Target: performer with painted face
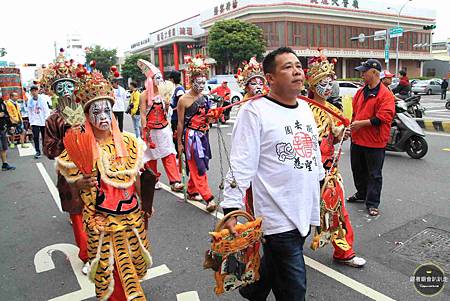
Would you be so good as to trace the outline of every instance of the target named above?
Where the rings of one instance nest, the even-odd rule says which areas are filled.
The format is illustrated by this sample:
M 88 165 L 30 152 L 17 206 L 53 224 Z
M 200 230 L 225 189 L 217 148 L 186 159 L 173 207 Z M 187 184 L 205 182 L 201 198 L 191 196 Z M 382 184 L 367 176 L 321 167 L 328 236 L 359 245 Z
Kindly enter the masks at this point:
M 65 61 L 63 48 L 60 52 L 55 63 L 50 64 L 44 71 L 40 82 L 45 91 L 52 91 L 58 96 L 58 105 L 51 115 L 46 119 L 43 152 L 48 158 L 52 160 L 59 156 L 64 149 L 63 139 L 66 132 L 71 126 L 78 126 L 84 122 L 85 118 L 81 104 L 76 103 L 73 95 L 76 85 L 76 68 L 72 61 Z M 87 274 L 89 265 L 88 261 L 87 240 L 87 235 L 83 228 L 82 219 L 82 202 L 77 191 L 73 190 L 62 175 L 58 171 L 57 180 L 57 186 L 61 202 L 61 206 L 64 211 L 69 213 L 75 238 L 76 243 L 79 248 L 79 257 L 85 264 L 82 269 L 83 274 Z
M 204 200 L 207 204 L 206 209 L 211 212 L 216 209 L 216 204 L 214 201 L 214 197 L 209 187 L 207 174 L 206 173 L 209 167 L 209 160 L 212 158 L 208 135 L 209 131 L 209 121 L 207 115 L 210 108 L 209 101 L 206 96 L 202 94 L 205 88 L 209 66 L 204 61 L 203 57 L 198 55 L 188 63 L 188 75 L 190 79 L 191 89 L 184 95 L 180 99 L 177 106 L 178 122 L 177 133 L 178 149 L 185 152 L 189 177 L 187 192 L 190 199 L 198 201 Z
M 176 155 L 177 153 L 174 146 L 172 132 L 169 125 L 168 116 L 168 110 L 170 106 L 170 97 L 175 87 L 172 82 L 164 82 L 160 70 L 148 61 L 139 58 L 137 65 L 147 78 L 146 83 L 146 93 L 141 94 L 140 105 L 141 117 L 141 121 L 143 132 L 142 136 L 148 147 L 145 153 L 144 159 L 146 162 L 146 168 L 150 168 L 159 179 L 160 174 L 157 169 L 157 160 L 161 159 L 171 186 L 171 191 L 181 192 L 184 186 L 181 183 L 181 176 L 177 166 Z M 170 84 L 172 88 L 168 96 L 164 92 Z M 161 189 L 161 185 L 159 181 L 155 184 L 155 189 Z
M 338 183 L 336 191 L 340 192 L 338 201 L 322 192 L 321 217 L 321 233 L 315 235 L 317 242 L 316 247 L 320 247 L 332 241 L 334 249 L 333 258 L 337 261 L 344 264 L 355 267 L 361 267 L 365 265 L 366 260 L 356 256 L 353 248 L 354 236 L 348 213 L 345 208 L 342 178 L 336 169 L 334 172 Z M 322 52 L 318 57 L 310 58 L 307 75 L 307 79 L 309 86 L 309 96 L 315 100 L 319 104 L 330 108 L 334 111 L 339 112 L 339 109 L 326 101 L 332 92 L 332 85 L 335 78 L 334 65 L 336 62 L 335 58 L 331 64 Z M 320 107 L 310 103 L 318 128 L 319 138 L 319 142 L 323 164 L 326 169 L 330 168 L 333 162 L 333 158 L 335 151 L 334 145 L 340 142 L 342 138 L 346 139 L 349 133 L 344 131 L 344 126 L 337 119 Z M 344 229 L 340 232 L 336 229 Z
M 145 146 L 137 140 L 133 134 L 121 133 L 112 111 L 114 100 L 114 93 L 111 85 L 97 70 L 89 73 L 85 69 L 77 72 L 81 78 L 75 93 L 77 101 L 81 103 L 87 120 L 82 127 L 73 128 L 68 131 L 64 139 L 65 149 L 57 159 L 57 169 L 80 195 L 83 202 L 83 220 L 88 236 L 88 251 L 90 263 L 89 277 L 95 283 L 96 295 L 99 300 L 146 300 L 139 279 L 143 277 L 151 264 L 151 257 L 148 250 L 149 245 L 144 224 L 144 216 L 149 217 L 152 211 L 144 213 L 139 206 L 138 197 L 143 208 L 146 200 L 141 191 L 139 171 L 142 166 L 143 151 Z
M 246 100 L 254 96 L 264 94 L 266 90 L 266 80 L 263 73 L 261 64 L 257 62 L 255 57 L 252 57 L 249 62 L 243 62 L 243 68 L 239 68 L 236 76 L 241 88 L 245 91 L 244 100 Z

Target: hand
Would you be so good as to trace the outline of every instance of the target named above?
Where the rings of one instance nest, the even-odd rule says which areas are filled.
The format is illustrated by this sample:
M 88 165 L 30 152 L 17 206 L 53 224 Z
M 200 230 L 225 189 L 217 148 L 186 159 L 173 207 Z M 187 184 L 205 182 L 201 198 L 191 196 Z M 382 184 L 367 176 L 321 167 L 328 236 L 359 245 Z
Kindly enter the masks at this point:
M 80 179 L 75 182 L 75 185 L 78 190 L 84 189 L 88 189 L 96 186 L 97 182 L 97 179 L 91 174 L 87 175 L 83 175 L 83 178 Z
M 357 120 L 359 121 L 355 121 L 351 123 L 350 128 L 352 130 L 358 130 L 363 127 L 364 127 L 366 122 L 363 120 Z
M 237 236 L 237 231 L 236 233 L 235 227 L 237 223 L 237 219 L 234 217 L 230 217 L 224 224 L 224 228 L 229 230 L 231 234 L 235 237 Z
M 149 219 L 152 217 L 153 217 L 153 216 L 155 212 L 156 211 L 154 207 L 152 205 L 152 209 L 151 213 L 146 212 L 145 215 L 146 218 Z
M 345 128 L 343 134 L 344 135 L 343 139 L 344 141 L 348 140 L 349 137 L 350 139 L 351 133 L 351 129 L 349 128 Z
M 184 152 L 184 147 L 183 143 L 179 142 L 178 143 L 178 152 L 180 153 Z

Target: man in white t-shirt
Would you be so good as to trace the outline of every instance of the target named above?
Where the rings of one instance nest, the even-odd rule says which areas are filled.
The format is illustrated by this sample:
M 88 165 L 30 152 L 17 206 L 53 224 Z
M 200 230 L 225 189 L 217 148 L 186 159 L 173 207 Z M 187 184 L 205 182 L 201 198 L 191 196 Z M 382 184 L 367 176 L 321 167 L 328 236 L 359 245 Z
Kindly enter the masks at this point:
M 115 101 L 112 109 L 118 123 L 120 131 L 123 132 L 123 121 L 125 109 L 125 105 L 127 102 L 126 91 L 123 87 L 119 85 L 119 78 L 113 78 L 112 81 L 112 85 L 114 89 Z
M 261 261 L 261 277 L 259 281 L 240 290 L 241 295 L 250 300 L 265 300 L 272 289 L 277 300 L 288 301 L 304 300 L 306 293 L 306 271 L 303 256 L 303 244 L 310 231 L 310 226 L 320 226 L 320 183 L 325 174 L 321 162 L 321 154 L 319 149 L 317 128 L 312 112 L 307 103 L 296 99 L 303 87 L 304 74 L 301 63 L 292 49 L 283 47 L 268 54 L 263 61 L 263 70 L 270 87 L 268 95 L 248 102 L 240 110 L 232 133 L 232 148 L 230 158 L 232 172 L 228 172 L 225 187 L 224 200 L 221 204 L 225 214 L 244 207 L 243 193 L 252 184 L 254 215 L 262 217 L 265 242 L 263 243 L 264 255 Z M 235 234 L 236 218 L 230 218 L 224 226 Z M 238 188 L 233 188 L 229 183 L 233 182 L 232 173 Z

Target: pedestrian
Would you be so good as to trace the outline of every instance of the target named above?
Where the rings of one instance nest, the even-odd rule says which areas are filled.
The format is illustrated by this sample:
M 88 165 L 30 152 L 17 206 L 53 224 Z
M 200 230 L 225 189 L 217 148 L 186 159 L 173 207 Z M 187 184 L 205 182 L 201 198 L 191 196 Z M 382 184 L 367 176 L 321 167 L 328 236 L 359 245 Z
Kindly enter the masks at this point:
M 8 111 L 11 113 L 12 111 L 14 115 L 14 117 L 10 118 L 13 126 L 14 127 L 14 131 L 10 138 L 12 138 L 10 146 L 13 147 L 15 146 L 14 141 L 15 143 L 16 136 L 19 136 L 22 149 L 23 148 L 29 147 L 25 144 L 25 134 L 23 120 L 21 113 L 21 108 L 19 102 L 19 96 L 17 92 L 13 92 L 10 94 L 10 99 L 6 102 L 8 103 L 6 104 L 12 108 Z
M 2 171 L 14 170 L 17 168 L 7 163 L 7 158 L 8 142 L 7 131 L 10 124 L 10 118 L 8 114 L 7 106 L 4 100 L 7 97 L 2 94 L 0 97 L 0 154 L 2 162 Z
M 178 121 L 177 130 L 177 140 L 179 152 L 184 152 L 187 161 L 186 168 L 189 178 L 187 190 L 188 198 L 192 200 L 199 201 L 204 200 L 207 204 L 206 209 L 210 212 L 214 211 L 217 206 L 208 183 L 207 171 L 209 168 L 209 161 L 212 157 L 209 139 L 209 122 L 207 115 L 210 108 L 210 104 L 208 98 L 202 94 L 205 88 L 209 66 L 201 55 L 198 55 L 188 63 L 188 68 L 187 73 L 190 79 L 191 88 L 180 99 L 177 106 Z
M 33 135 L 34 144 L 36 152 L 34 158 L 38 159 L 41 157 L 40 140 L 40 135 L 43 143 L 45 134 L 45 122 L 50 113 L 49 107 L 46 101 L 38 92 L 39 90 L 37 86 L 30 87 L 31 97 L 28 102 L 28 114 L 29 122 L 31 126 Z
M 240 289 L 240 294 L 249 300 L 266 300 L 271 290 L 278 301 L 295 301 L 305 300 L 306 292 L 306 269 L 303 254 L 303 246 L 306 238 L 309 234 L 311 225 L 320 226 L 320 182 L 325 175 L 321 162 L 321 155 L 318 143 L 318 133 L 313 114 L 307 103 L 297 99 L 304 85 L 305 78 L 301 63 L 293 50 L 284 46 L 269 53 L 263 60 L 263 70 L 270 88 L 268 95 L 249 101 L 241 108 L 233 130 L 230 158 L 231 169 L 228 173 L 225 183 L 224 199 L 221 204 L 225 214 L 244 207 L 242 192 L 246 190 L 252 182 L 255 216 L 262 216 L 264 236 L 263 246 L 264 254 L 261 260 L 261 280 Z M 236 218 L 231 218 L 224 224 L 235 235 Z M 238 186 L 234 188 L 233 182 Z
M 115 101 L 113 108 L 113 112 L 118 122 L 120 131 L 123 132 L 123 122 L 125 109 L 125 105 L 127 101 L 126 93 L 125 89 L 121 86 L 120 87 L 119 82 L 120 78 L 115 77 L 110 81 L 112 81 L 112 85 L 114 89 Z
M 386 87 L 392 92 L 392 90 L 390 86 L 392 84 L 392 80 L 394 76 L 395 75 L 391 73 L 387 70 L 385 70 L 380 73 L 380 77 L 382 84 Z M 402 101 L 402 99 L 394 95 L 395 99 L 396 104 L 397 102 L 398 101 Z
M 155 189 L 161 189 L 161 184 L 159 181 L 160 174 L 157 168 L 157 160 L 161 159 L 168 178 L 172 191 L 178 192 L 182 191 L 184 186 L 181 182 L 181 175 L 177 166 L 176 153 L 172 137 L 172 132 L 170 128 L 167 113 L 170 103 L 170 97 L 173 92 L 171 91 L 168 99 L 164 99 L 162 94 L 159 90 L 163 82 L 162 75 L 159 69 L 148 61 L 140 59 L 137 63 L 139 67 L 147 78 L 146 83 L 146 93 L 142 93 L 140 101 L 141 121 L 143 132 L 144 141 L 146 141 L 148 147 L 144 155 L 145 167 L 152 170 L 157 177 Z
M 360 201 L 365 202 L 366 207 L 370 216 L 378 216 L 382 186 L 382 170 L 385 157 L 385 149 L 390 136 L 390 132 L 391 124 L 395 114 L 395 104 L 394 95 L 380 81 L 381 63 L 375 59 L 369 59 L 354 69 L 361 72 L 361 76 L 365 83 L 363 87 L 359 89 L 353 98 L 352 107 L 353 107 L 352 122 L 350 126 L 351 132 L 351 165 L 356 193 L 347 199 L 347 202 L 356 202 Z
M 173 110 L 176 110 L 172 113 L 171 120 L 171 126 L 173 134 L 173 141 L 177 152 L 177 156 L 179 153 L 178 148 L 177 137 L 177 133 L 178 115 L 176 111 L 179 99 L 185 94 L 185 90 L 184 88 L 181 84 L 181 74 L 180 72 L 176 70 L 172 70 L 168 78 L 171 81 L 175 84 L 175 89 L 173 94 L 172 97 L 170 105 Z
M 55 64 L 51 64 L 44 70 L 40 81 L 46 91 L 52 92 L 58 99 L 55 109 L 45 122 L 45 132 L 43 146 L 43 151 L 49 160 L 53 160 L 59 156 L 64 150 L 64 145 L 63 140 L 66 133 L 72 126 L 79 126 L 84 122 L 85 118 L 81 104 L 75 102 L 74 96 L 77 80 L 76 72 L 77 74 L 76 64 L 65 60 L 64 53 L 65 52 L 61 51 Z M 78 255 L 79 259 L 83 262 L 81 272 L 87 276 L 89 265 L 89 261 L 87 243 L 87 235 L 84 229 L 82 218 L 82 214 L 83 204 L 78 191 L 68 184 L 64 176 L 57 170 L 57 181 L 56 186 L 59 193 L 62 210 L 68 213 L 69 215 L 76 244 L 79 248 Z M 73 112 L 73 115 L 67 116 L 68 112 Z
M 223 100 L 222 106 L 226 106 L 230 104 L 230 100 L 231 90 L 228 86 L 228 81 L 226 80 L 221 83 L 221 85 L 217 87 L 210 92 L 210 94 L 215 94 L 222 98 Z M 221 122 L 224 123 L 226 122 L 227 118 L 229 118 L 231 110 L 231 108 L 227 108 L 221 116 Z
M 141 120 L 139 104 L 140 98 L 140 93 L 138 89 L 137 88 L 137 84 L 135 81 L 131 81 L 129 85 L 131 91 L 129 103 L 127 112 L 128 111 L 131 116 L 133 122 L 133 126 L 136 137 L 137 138 L 141 137 Z
M 446 100 L 446 95 L 448 87 L 448 79 L 444 78 L 443 79 L 441 85 L 441 100 Z
M 56 160 L 57 169 L 80 195 L 84 205 L 83 212 L 83 221 L 88 237 L 88 253 L 91 264 L 89 279 L 94 282 L 97 299 L 114 301 L 131 300 L 146 300 L 140 281 L 146 274 L 152 263 L 146 231 L 144 227 L 144 216 L 150 217 L 152 213 L 142 211 L 139 206 L 147 201 L 142 198 L 138 201 L 138 196 L 142 196 L 140 182 L 139 171 L 142 166 L 143 146 L 133 134 L 121 133 L 112 111 L 112 107 L 115 100 L 113 86 L 96 70 L 91 73 L 84 72 L 78 83 L 79 87 L 75 93 L 76 99 L 82 104 L 86 119 L 81 134 L 66 133 L 65 142 L 66 148 Z M 81 137 L 85 137 L 86 143 L 77 143 Z M 89 160 L 78 159 L 81 155 L 86 156 Z
M 342 123 L 318 105 L 330 108 L 337 113 L 341 110 L 332 104 L 327 102 L 333 92 L 333 84 L 335 75 L 334 68 L 336 63 L 330 63 L 324 54 L 319 56 L 313 57 L 309 62 L 307 76 L 309 87 L 312 97 L 319 105 L 309 104 L 317 124 L 322 163 L 325 169 L 331 170 L 337 181 L 339 186 L 344 187 L 342 177 L 339 172 L 339 169 L 332 166 L 335 154 L 335 144 L 339 143 L 342 139 L 347 140 L 350 133 L 346 131 Z M 323 203 L 321 207 L 321 218 L 323 218 L 320 234 L 316 232 L 316 235 L 320 235 L 322 241 L 331 242 L 334 248 L 333 259 L 338 262 L 346 265 L 359 268 L 364 266 L 367 261 L 363 258 L 357 256 L 353 248 L 354 240 L 354 234 L 349 215 L 345 206 L 343 192 L 341 200 L 339 197 L 336 204 L 333 198 L 328 199 L 326 195 L 322 199 Z M 341 235 L 338 229 L 343 229 L 345 233 Z M 332 209 L 342 208 L 336 212 Z M 335 221 L 330 223 L 329 220 Z M 337 230 L 329 230 L 333 228 Z
M 405 70 L 400 70 L 399 73 L 401 77 L 400 78 L 398 85 L 393 89 L 393 93 L 395 94 L 399 94 L 401 99 L 405 99 L 406 98 L 410 95 L 411 89 L 411 85 L 409 81 L 409 79 Z
M 31 146 L 27 143 L 29 142 L 28 138 L 28 134 L 30 129 L 30 125 L 28 115 L 28 98 L 27 93 L 25 88 L 23 88 L 22 97 L 22 99 L 17 99 L 16 103 L 19 109 L 22 121 L 22 132 L 20 136 L 20 141 L 22 149 L 23 148 L 28 148 Z

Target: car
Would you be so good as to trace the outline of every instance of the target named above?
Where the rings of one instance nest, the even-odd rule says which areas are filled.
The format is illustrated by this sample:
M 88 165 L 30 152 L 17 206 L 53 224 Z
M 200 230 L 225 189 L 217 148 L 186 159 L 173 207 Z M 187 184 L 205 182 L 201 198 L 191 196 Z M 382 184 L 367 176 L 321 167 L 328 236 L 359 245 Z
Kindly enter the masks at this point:
M 389 86 L 389 87 L 391 90 L 391 91 L 395 89 L 398 85 L 400 81 L 400 79 L 396 77 L 394 77 L 393 79 L 392 77 L 392 82 Z
M 207 82 L 205 91 L 211 91 L 222 84 L 222 82 L 227 81 L 228 83 L 228 87 L 230 88 L 231 92 L 230 99 L 232 103 L 234 103 L 243 99 L 243 93 L 242 89 L 240 89 L 239 85 L 234 75 L 216 75 L 216 76 L 208 80 Z
M 440 94 L 441 92 L 440 82 L 437 80 L 423 80 L 419 81 L 413 85 L 411 91 L 415 94 L 422 93 L 430 95 L 435 94 Z
M 339 87 L 339 96 L 349 96 L 353 97 L 356 93 L 357 91 L 360 87 L 355 83 L 348 81 L 338 81 Z

